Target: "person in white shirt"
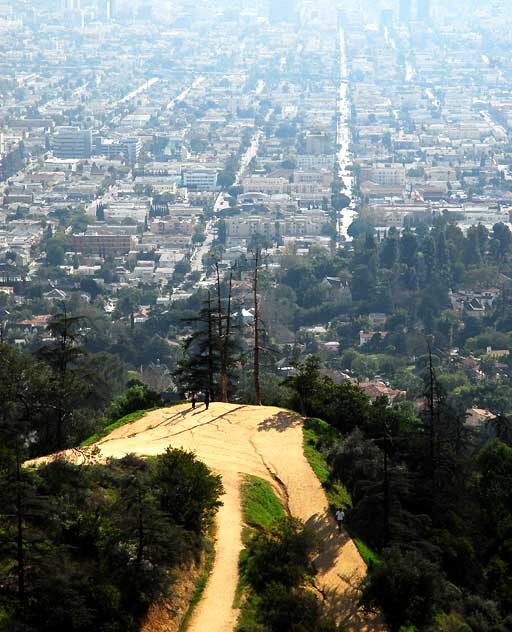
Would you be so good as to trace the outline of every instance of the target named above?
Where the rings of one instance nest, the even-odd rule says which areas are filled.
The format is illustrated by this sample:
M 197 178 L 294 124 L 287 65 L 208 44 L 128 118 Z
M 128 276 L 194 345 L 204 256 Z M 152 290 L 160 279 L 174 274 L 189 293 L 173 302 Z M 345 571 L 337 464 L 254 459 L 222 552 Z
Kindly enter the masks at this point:
M 335 514 L 336 522 L 337 520 L 338 530 L 340 531 L 342 530 L 342 526 L 345 515 L 343 508 L 339 507 Z

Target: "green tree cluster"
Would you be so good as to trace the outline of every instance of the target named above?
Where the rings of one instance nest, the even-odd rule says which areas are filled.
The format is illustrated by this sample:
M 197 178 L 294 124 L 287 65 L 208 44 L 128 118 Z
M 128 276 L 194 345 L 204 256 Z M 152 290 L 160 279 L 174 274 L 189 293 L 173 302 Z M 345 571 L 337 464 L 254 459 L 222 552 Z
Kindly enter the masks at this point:
M 427 357 L 424 388 L 424 406 L 414 414 L 404 407 L 390 405 L 386 398 L 371 400 L 351 383 L 337 385 L 320 374 L 318 362 L 313 358 L 300 366 L 297 375 L 287 381 L 294 394 L 292 401 L 304 414 L 325 419 L 337 430 L 339 440 L 328 448 L 325 455 L 331 468 L 330 479 L 345 484 L 354 504 L 347 514 L 347 527 L 378 552 L 379 560 L 372 564 L 362 588 L 362 605 L 370 611 L 382 611 L 392 632 L 411 627 L 422 632 L 457 629 L 478 632 L 504 632 L 512 627 L 512 559 L 509 554 L 512 534 L 511 459 L 512 422 L 503 415 L 490 422 L 487 435 L 470 430 L 465 424 L 465 415 L 451 405 L 432 363 Z M 459 627 L 449 627 L 455 621 Z
M 222 489 L 220 477 L 213 474 L 189 452 L 168 449 L 165 454 L 148 462 L 131 454 L 119 460 L 112 459 L 105 465 L 93 464 L 78 466 L 62 460 L 52 461 L 35 469 L 20 469 L 14 447 L 4 444 L 0 457 L 0 489 L 1 501 L 0 522 L 0 629 L 5 631 L 42 632 L 69 631 L 136 632 L 149 605 L 162 596 L 171 595 L 176 570 L 198 561 L 205 544 L 205 534 L 217 510 Z

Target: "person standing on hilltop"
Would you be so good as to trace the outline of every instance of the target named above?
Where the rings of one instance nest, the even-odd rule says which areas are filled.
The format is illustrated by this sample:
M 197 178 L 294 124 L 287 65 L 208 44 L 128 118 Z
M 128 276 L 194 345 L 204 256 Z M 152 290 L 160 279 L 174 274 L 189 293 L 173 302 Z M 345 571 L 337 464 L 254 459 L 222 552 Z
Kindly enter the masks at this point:
M 210 401 L 209 392 L 207 388 L 205 391 L 205 395 L 204 399 L 205 409 L 208 410 Z

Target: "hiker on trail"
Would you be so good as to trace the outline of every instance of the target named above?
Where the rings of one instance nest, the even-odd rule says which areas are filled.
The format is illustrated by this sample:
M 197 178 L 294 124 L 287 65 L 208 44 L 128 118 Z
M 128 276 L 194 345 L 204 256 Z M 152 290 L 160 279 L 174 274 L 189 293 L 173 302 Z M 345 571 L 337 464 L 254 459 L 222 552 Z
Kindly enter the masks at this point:
M 204 402 L 205 406 L 205 409 L 208 410 L 210 401 L 209 393 L 208 388 L 205 392 Z
M 335 514 L 336 521 L 338 526 L 338 530 L 341 532 L 344 519 L 345 515 L 343 508 L 339 507 Z
M 195 393 L 192 393 L 191 400 L 192 409 L 195 409 L 196 405 L 196 398 Z

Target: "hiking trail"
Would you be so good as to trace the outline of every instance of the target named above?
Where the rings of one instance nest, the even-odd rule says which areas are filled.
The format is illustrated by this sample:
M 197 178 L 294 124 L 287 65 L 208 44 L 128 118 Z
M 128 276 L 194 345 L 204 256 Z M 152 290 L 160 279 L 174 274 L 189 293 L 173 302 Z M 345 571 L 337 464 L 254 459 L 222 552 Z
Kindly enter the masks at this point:
M 377 620 L 371 621 L 358 610 L 356 583 L 366 572 L 366 567 L 353 542 L 346 532 L 338 533 L 322 487 L 303 454 L 302 417 L 276 407 L 244 405 L 214 402 L 207 411 L 202 403 L 193 410 L 189 403 L 148 412 L 141 419 L 116 429 L 95 444 L 101 451 L 100 458 L 121 457 L 132 452 L 143 457 L 162 454 L 167 447 L 190 449 L 214 471 L 222 476 L 225 491 L 216 521 L 215 560 L 206 588 L 187 628 L 188 632 L 233 632 L 239 612 L 233 606 L 238 579 L 238 561 L 242 543 L 242 517 L 240 487 L 244 474 L 252 474 L 268 481 L 288 512 L 314 528 L 320 539 L 321 549 L 315 561 L 318 571 L 316 584 L 322 597 L 347 625 L 347 630 L 379 632 L 385 629 Z M 80 462 L 80 451 L 69 450 L 64 453 L 66 458 Z

